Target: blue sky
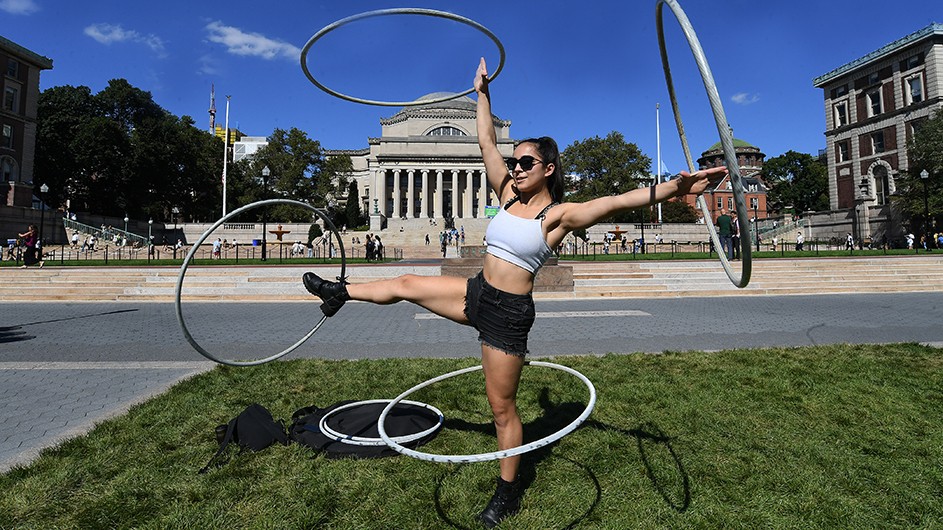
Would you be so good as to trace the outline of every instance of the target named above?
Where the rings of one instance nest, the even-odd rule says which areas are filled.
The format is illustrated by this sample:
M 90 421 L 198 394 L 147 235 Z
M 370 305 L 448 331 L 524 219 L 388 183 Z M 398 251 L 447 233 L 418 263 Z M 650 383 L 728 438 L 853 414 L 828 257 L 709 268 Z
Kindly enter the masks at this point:
M 197 1 L 129 2 L 125 0 L 0 0 L 1 35 L 55 61 L 53 70 L 42 72 L 41 87 L 84 85 L 98 93 L 112 78 L 122 78 L 151 93 L 158 104 L 176 115 L 191 115 L 201 127 L 207 128 L 210 86 L 216 85 L 217 124 L 225 120 L 225 95 L 231 95 L 230 124 L 250 136 L 268 136 L 274 128 L 298 127 L 330 149 L 359 149 L 380 134 L 379 119 L 394 115 L 399 108 L 359 105 L 328 95 L 311 84 L 301 72 L 300 49 L 321 28 L 345 17 L 371 10 L 400 7 L 422 7 L 452 12 L 476 21 L 496 34 L 506 48 L 506 65 L 492 86 L 495 115 L 512 121 L 511 134 L 516 138 L 550 134 L 564 147 L 574 141 L 618 130 L 654 159 L 656 154 L 655 105 L 661 104 L 662 159 L 670 172 L 686 168 L 671 111 L 657 43 L 654 1 L 502 1 L 454 2 L 415 0 L 407 4 L 388 1 Z M 935 21 L 943 23 L 943 4 L 936 0 L 916 0 L 899 5 L 873 0 L 759 2 L 743 0 L 681 1 L 705 51 L 735 136 L 760 147 L 770 158 L 791 150 L 815 154 L 824 144 L 823 91 L 812 87 L 812 79 Z M 323 37 L 309 52 L 309 66 L 322 83 L 361 98 L 405 101 L 438 91 L 460 92 L 469 87 L 480 55 L 496 69 L 499 51 L 489 38 L 465 25 L 433 17 L 389 16 L 355 21 Z M 695 156 L 720 139 L 695 64 L 671 13 L 665 12 L 666 30 L 673 75 L 688 140 Z

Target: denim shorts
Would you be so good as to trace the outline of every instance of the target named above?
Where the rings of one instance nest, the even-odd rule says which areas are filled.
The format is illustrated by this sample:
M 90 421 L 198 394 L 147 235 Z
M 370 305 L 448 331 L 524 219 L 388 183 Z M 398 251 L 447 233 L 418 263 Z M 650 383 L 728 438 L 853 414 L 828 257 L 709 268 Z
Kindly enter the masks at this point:
M 479 331 L 479 341 L 501 351 L 513 355 L 522 357 L 528 353 L 527 338 L 535 319 L 535 304 L 531 294 L 522 295 L 504 292 L 490 285 L 483 277 L 483 272 L 479 272 L 476 276 L 468 279 L 464 313 L 473 327 Z

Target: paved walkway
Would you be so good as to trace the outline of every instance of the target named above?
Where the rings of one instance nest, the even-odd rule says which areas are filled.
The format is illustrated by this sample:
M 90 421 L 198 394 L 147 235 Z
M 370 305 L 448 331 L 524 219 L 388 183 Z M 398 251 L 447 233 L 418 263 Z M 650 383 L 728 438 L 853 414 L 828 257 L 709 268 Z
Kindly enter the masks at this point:
M 0 328 L 0 401 L 6 405 L 0 411 L 0 472 L 31 461 L 41 449 L 88 431 L 94 424 L 127 411 L 132 406 L 162 392 L 180 380 L 214 367 L 184 341 L 171 303 L 79 303 L 0 303 L 4 327 Z M 651 299 L 541 300 L 530 346 L 535 356 L 727 349 L 742 347 L 817 345 L 835 343 L 920 342 L 943 346 L 943 294 L 937 293 Z M 408 304 L 381 306 L 351 302 L 339 316 L 328 320 L 317 334 L 288 358 L 466 357 L 479 355 L 475 332 Z M 192 303 L 183 308 L 189 329 L 206 349 L 240 358 L 267 356 L 291 345 L 320 318 L 316 303 Z

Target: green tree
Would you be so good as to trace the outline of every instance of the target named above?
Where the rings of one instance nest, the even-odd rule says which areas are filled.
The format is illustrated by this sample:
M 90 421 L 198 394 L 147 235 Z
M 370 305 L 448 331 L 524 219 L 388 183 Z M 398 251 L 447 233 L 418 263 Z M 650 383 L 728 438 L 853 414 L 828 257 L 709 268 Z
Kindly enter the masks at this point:
M 35 183 L 49 185 L 48 201 L 53 205 L 64 204 L 71 199 L 73 209 L 82 208 L 88 201 L 87 181 L 84 177 L 84 171 L 77 159 L 78 150 L 74 140 L 79 132 L 95 115 L 95 107 L 92 93 L 88 87 L 61 86 L 48 89 L 41 93 L 38 102 L 37 136 L 34 173 Z
M 651 159 L 643 154 L 636 144 L 627 142 L 621 133 L 612 131 L 604 139 L 597 136 L 573 143 L 565 148 L 561 155 L 561 163 L 567 179 L 568 199 L 575 201 L 584 201 L 599 197 L 620 194 L 638 187 L 643 178 L 650 174 Z M 638 222 L 639 213 L 623 212 L 608 221 L 615 222 Z
M 827 166 L 811 155 L 790 150 L 784 154 L 765 161 L 763 167 L 764 180 L 769 186 L 767 194 L 768 208 L 772 211 L 779 211 L 792 206 L 796 212 L 829 210 Z
M 345 218 L 343 223 L 352 228 L 358 227 L 364 224 L 365 219 L 362 213 L 360 202 L 360 196 L 357 181 L 352 179 L 348 185 L 347 198 L 344 213 Z
M 913 137 L 908 143 L 909 170 L 898 175 L 896 182 L 898 191 L 892 198 L 893 203 L 902 213 L 905 218 L 910 220 L 911 228 L 914 232 L 925 228 L 932 233 L 943 231 L 943 110 L 937 110 L 932 116 L 918 127 Z M 925 180 L 920 178 L 921 171 L 927 171 L 929 177 Z M 926 223 L 925 206 L 929 214 L 929 224 Z
M 666 223 L 695 223 L 698 219 L 697 210 L 693 207 L 679 199 L 675 200 L 666 201 L 662 203 L 662 220 Z

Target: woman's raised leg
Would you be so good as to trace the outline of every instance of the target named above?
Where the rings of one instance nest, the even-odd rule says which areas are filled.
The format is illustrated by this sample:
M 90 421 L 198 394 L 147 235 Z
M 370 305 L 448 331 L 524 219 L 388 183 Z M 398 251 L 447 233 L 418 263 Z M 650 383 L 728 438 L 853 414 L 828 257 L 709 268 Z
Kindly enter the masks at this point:
M 360 284 L 349 284 L 347 290 L 351 299 L 381 304 L 390 304 L 402 301 L 412 302 L 438 315 L 462 324 L 469 324 L 464 312 L 467 279 L 447 276 L 421 276 L 409 274 L 386 280 L 381 280 Z

